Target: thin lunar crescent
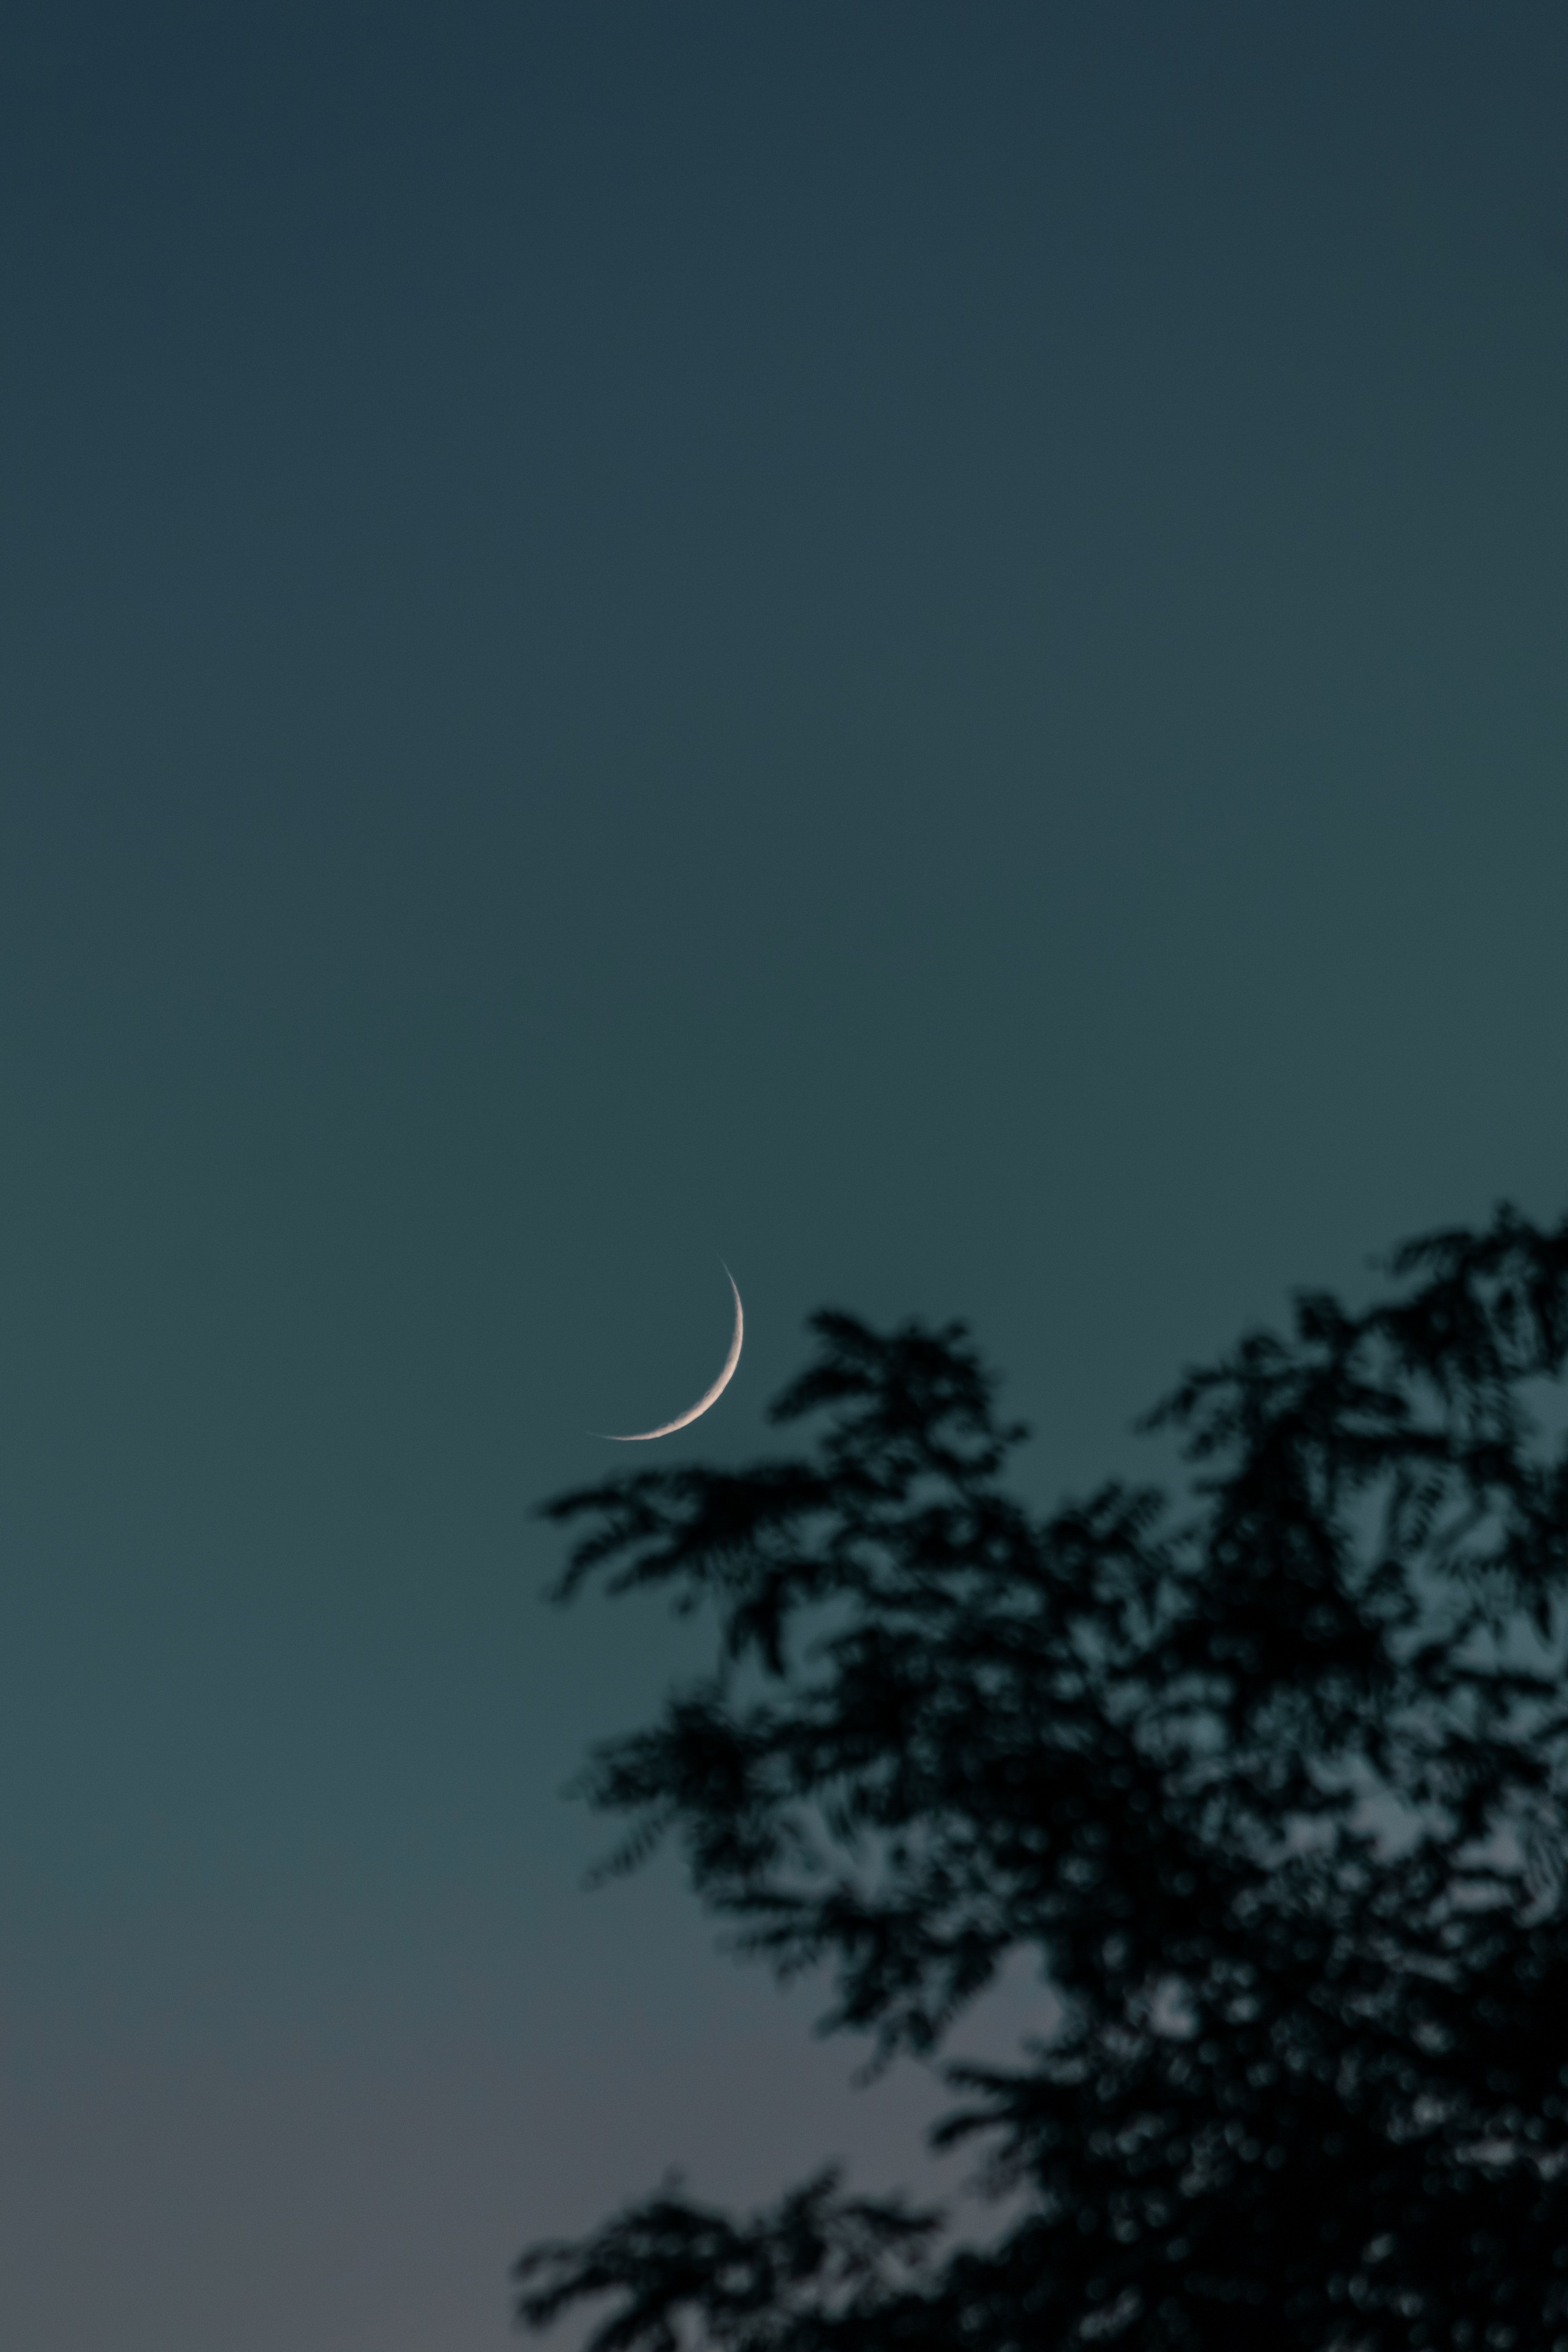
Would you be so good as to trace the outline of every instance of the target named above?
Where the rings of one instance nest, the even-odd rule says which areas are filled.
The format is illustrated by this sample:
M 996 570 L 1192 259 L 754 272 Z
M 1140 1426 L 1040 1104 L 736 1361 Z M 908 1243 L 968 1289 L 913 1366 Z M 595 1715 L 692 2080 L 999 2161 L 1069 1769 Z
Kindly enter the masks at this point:
M 694 1405 L 671 1422 L 646 1432 L 620 1435 L 601 1432 L 610 1443 L 641 1443 L 663 1437 L 685 1428 L 707 1412 L 727 1387 L 738 1365 L 743 1341 L 743 1311 L 740 1293 L 729 1268 L 725 1265 L 724 1270 L 734 1297 L 734 1327 L 728 1353 L 717 1379 Z

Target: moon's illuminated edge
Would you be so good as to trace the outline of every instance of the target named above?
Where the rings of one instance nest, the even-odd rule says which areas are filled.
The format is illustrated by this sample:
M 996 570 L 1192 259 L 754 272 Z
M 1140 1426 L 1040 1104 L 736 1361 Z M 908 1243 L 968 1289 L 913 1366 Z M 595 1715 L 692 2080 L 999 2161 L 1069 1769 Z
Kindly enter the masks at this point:
M 644 1443 L 673 1433 L 689 1425 L 709 1410 L 729 1384 L 739 1363 L 743 1339 L 743 1309 L 738 1287 L 727 1265 L 723 1268 L 734 1297 L 735 1317 L 731 1344 L 724 1362 L 714 1382 L 689 1409 L 673 1421 L 646 1432 L 623 1434 L 597 1433 L 610 1443 Z

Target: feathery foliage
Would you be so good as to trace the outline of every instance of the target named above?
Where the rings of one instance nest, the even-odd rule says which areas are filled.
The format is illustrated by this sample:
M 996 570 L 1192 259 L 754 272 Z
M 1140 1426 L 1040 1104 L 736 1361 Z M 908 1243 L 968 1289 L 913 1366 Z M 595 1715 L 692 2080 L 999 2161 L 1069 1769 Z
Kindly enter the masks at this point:
M 1150 1421 L 1174 1432 L 1188 1476 L 1180 1497 L 1112 1483 L 1039 1520 L 1007 1491 L 1006 1461 L 1024 1433 L 997 1417 L 994 1385 L 961 1326 L 876 1333 L 845 1313 L 816 1318 L 816 1354 L 773 1415 L 816 1427 L 809 1451 L 738 1472 L 648 1469 L 560 1497 L 548 1515 L 584 1528 L 560 1591 L 653 1587 L 716 1620 L 716 1663 L 648 1727 L 595 1751 L 587 1793 L 628 1825 L 622 1866 L 678 1837 L 700 1898 L 778 1972 L 826 1971 L 835 2025 L 942 2068 L 956 2101 L 937 2138 L 975 2142 L 1006 2218 L 956 2251 L 931 2215 L 846 2196 L 829 2173 L 742 2223 L 665 2191 L 577 2243 L 536 2247 L 519 2264 L 521 2315 L 541 2326 L 581 2301 L 608 2298 L 595 2352 L 840 2352 L 1127 2345 L 1143 2352 L 1568 2351 L 1568 1789 L 1563 1599 L 1568 1577 L 1568 1224 L 1542 1231 L 1505 1207 L 1486 1230 L 1428 1235 L 1389 1260 L 1387 1294 L 1358 1314 L 1321 1293 L 1298 1297 L 1288 1336 L 1253 1332 L 1222 1362 L 1190 1373 Z M 1020 1952 L 1060 2000 L 1059 2019 L 1004 2068 L 952 2064 L 944 2053 L 963 2011 Z

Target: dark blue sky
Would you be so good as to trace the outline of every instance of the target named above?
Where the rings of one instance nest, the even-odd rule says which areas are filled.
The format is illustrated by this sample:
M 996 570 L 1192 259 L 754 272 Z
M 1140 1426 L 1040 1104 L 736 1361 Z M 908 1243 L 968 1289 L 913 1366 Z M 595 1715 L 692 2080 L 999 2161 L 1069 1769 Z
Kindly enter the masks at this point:
M 1565 1203 L 1568 818 L 1568 16 L 1553 5 L 56 5 L 0 18 L 0 2334 L 41 2352 L 500 2352 L 510 2255 L 685 2163 L 697 2189 L 749 2197 L 842 2144 L 879 2178 L 917 2175 L 908 2085 L 844 2100 L 852 2055 L 806 2045 L 810 2011 L 718 1963 L 672 1878 L 581 1895 L 596 1833 L 559 1795 L 585 1741 L 648 1705 L 682 1652 L 654 1622 L 540 1605 L 556 1555 L 531 1506 L 609 1465 L 583 1432 L 663 1418 L 705 1386 L 724 1350 L 727 1258 L 748 1301 L 748 1351 L 723 1406 L 671 1449 L 743 1456 L 818 1305 L 969 1317 L 1039 1433 L 1027 1470 L 1041 1496 L 1135 1459 L 1126 1425 L 1176 1370 L 1305 1280 L 1355 1284 L 1368 1253 L 1426 1223 Z

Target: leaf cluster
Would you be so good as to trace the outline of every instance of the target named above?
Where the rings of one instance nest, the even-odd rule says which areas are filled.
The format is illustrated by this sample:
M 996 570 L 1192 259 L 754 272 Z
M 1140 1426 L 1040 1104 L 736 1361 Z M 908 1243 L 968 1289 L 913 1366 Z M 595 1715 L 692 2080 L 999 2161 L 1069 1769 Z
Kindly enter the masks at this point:
M 962 1326 L 877 1332 L 841 1312 L 816 1317 L 816 1352 L 773 1416 L 814 1430 L 809 1450 L 736 1472 L 649 1469 L 558 1498 L 548 1515 L 583 1528 L 559 1591 L 652 1588 L 715 1621 L 715 1662 L 647 1727 L 595 1752 L 586 1793 L 628 1825 L 618 1867 L 678 1837 L 700 1897 L 778 1973 L 826 1972 L 833 2025 L 943 2068 L 957 2102 L 937 2136 L 975 2142 L 1009 2218 L 987 2239 L 935 2254 L 904 2215 L 845 2199 L 827 2175 L 745 2225 L 665 2193 L 584 2242 L 525 2257 L 523 2313 L 541 2324 L 582 2297 L 612 2297 L 597 2352 L 922 2345 L 1299 2347 L 1303 2352 L 1568 2344 L 1568 1919 L 1563 1598 L 1568 1577 L 1568 1456 L 1560 1402 L 1568 1337 L 1568 1224 L 1542 1230 L 1505 1207 L 1484 1230 L 1428 1235 L 1389 1260 L 1387 1293 L 1357 1313 L 1323 1293 L 1300 1295 L 1286 1333 L 1252 1332 L 1221 1362 L 1190 1372 L 1149 1421 L 1174 1434 L 1186 1476 L 1176 1496 L 1114 1482 L 1039 1519 L 1007 1489 L 1008 1458 L 1026 1433 L 998 1417 L 994 1385 Z M 1057 1996 L 1060 2019 L 1004 2069 L 946 2060 L 954 2023 L 1021 1953 Z

